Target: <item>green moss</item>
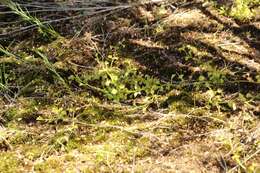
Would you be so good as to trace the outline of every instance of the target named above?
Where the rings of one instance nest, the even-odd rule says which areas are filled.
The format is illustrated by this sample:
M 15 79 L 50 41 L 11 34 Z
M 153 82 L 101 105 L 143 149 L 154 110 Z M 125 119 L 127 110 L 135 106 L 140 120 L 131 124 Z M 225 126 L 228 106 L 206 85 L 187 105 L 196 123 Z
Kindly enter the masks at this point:
M 170 106 L 169 105 L 169 110 L 172 111 L 178 111 L 184 113 L 188 113 L 190 111 L 191 107 L 191 105 L 184 101 L 181 100 L 179 101 L 172 102 Z
M 18 107 L 17 105 L 13 107 L 9 108 L 5 114 L 5 119 L 8 121 L 23 121 L 27 122 L 34 121 L 36 120 L 37 116 L 35 113 L 37 110 L 37 104 L 34 100 L 30 100 L 21 98 L 19 100 Z
M 63 165 L 64 167 L 64 164 L 62 160 L 59 160 L 59 158 L 51 157 L 49 158 L 45 161 L 44 162 L 35 164 L 34 170 L 39 173 L 51 173 L 55 172 L 56 173 L 60 173 L 64 172 Z
M 15 153 L 11 152 L 0 152 L 0 172 L 5 173 L 18 173 L 22 172 L 21 169 L 21 162 L 18 158 Z
M 21 144 L 32 143 L 33 141 L 32 136 L 21 131 L 17 130 L 16 129 L 14 135 L 13 135 L 9 138 L 9 142 L 13 145 Z
M 255 5 L 259 5 L 259 1 L 257 0 L 235 0 L 233 3 L 233 5 L 231 7 L 221 6 L 219 10 L 221 14 L 226 15 L 238 20 L 243 21 L 249 20 L 253 18 L 258 14 L 249 8 L 251 7 L 249 6 Z
M 26 158 L 30 160 L 34 160 L 40 157 L 43 152 L 44 152 L 45 148 L 44 146 L 40 145 L 23 145 L 22 148 L 22 152 Z
M 231 16 L 239 20 L 244 20 L 251 19 L 254 15 L 252 11 L 250 10 L 249 5 L 250 2 L 254 2 L 251 0 L 236 0 L 235 3 L 234 7 L 232 8 L 230 12 L 230 16 Z

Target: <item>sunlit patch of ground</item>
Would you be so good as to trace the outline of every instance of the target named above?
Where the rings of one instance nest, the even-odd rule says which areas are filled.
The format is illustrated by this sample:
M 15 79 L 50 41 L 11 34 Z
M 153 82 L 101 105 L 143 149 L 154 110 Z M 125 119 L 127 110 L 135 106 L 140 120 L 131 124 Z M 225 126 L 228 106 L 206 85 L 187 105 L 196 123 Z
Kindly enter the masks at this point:
M 19 54 L 20 59 L 7 55 L 2 59 L 8 70 L 8 88 L 1 88 L 4 97 L 0 99 L 0 172 L 148 172 L 248 172 L 252 173 L 260 170 L 260 146 L 259 97 L 260 65 L 254 45 L 254 32 L 241 30 L 238 35 L 232 31 L 232 27 L 241 28 L 232 19 L 219 15 L 223 23 L 211 16 L 199 6 L 181 7 L 175 11 L 163 6 L 152 8 L 144 6 L 127 13 L 118 14 L 100 22 L 104 28 L 95 24 L 93 33 L 87 32 L 82 37 L 70 39 L 60 38 L 48 44 L 43 44 L 37 49 L 48 58 L 29 51 L 27 44 L 18 44 L 13 51 Z

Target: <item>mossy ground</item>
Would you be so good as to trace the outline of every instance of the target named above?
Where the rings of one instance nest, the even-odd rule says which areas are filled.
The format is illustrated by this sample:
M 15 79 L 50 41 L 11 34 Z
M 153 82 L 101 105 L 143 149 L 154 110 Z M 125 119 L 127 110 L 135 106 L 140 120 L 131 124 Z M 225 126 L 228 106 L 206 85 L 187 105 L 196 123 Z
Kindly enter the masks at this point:
M 92 30 L 79 37 L 70 38 L 60 37 L 53 41 L 46 42 L 30 39 L 14 46 L 9 46 L 8 51 L 14 54 L 2 54 L 0 61 L 1 68 L 0 129 L 0 172 L 116 172 L 260 172 L 260 123 L 259 119 L 260 87 L 260 67 L 258 46 L 259 20 L 252 16 L 247 27 L 247 23 L 239 24 L 231 18 L 224 17 L 216 8 L 195 3 L 182 6 L 173 12 L 167 5 L 143 6 L 118 13 L 92 26 Z

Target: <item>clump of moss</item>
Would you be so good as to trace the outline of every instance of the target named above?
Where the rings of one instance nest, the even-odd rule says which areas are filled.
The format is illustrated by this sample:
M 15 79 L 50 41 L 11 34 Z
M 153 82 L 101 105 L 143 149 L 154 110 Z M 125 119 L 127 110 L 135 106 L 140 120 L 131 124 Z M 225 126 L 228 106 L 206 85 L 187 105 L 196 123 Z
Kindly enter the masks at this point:
M 62 160 L 61 162 L 58 158 L 52 157 L 49 158 L 45 161 L 44 162 L 36 163 L 34 169 L 35 171 L 40 173 L 51 172 L 61 173 L 64 172 L 63 165 L 64 167 Z
M 35 100 L 31 100 L 20 98 L 19 100 L 19 104 L 16 105 L 16 106 L 9 108 L 5 114 L 5 116 L 4 118 L 8 121 L 17 121 L 32 122 L 36 120 L 37 116 L 36 111 L 37 113 L 37 105 L 38 105 L 36 101 Z
M 256 0 L 235 0 L 232 5 L 229 5 L 229 7 L 225 6 L 222 6 L 220 9 L 220 13 L 224 14 L 225 15 L 230 16 L 240 21 L 246 21 L 251 19 L 255 17 L 256 15 L 256 13 L 252 10 L 250 8 L 251 6 L 259 4 L 260 3 Z
M 22 147 L 24 156 L 28 159 L 30 160 L 34 160 L 40 157 L 41 155 L 44 151 L 43 149 L 45 148 L 43 146 L 35 145 L 29 145 L 24 144 Z
M 251 1 L 252 3 L 252 0 L 236 0 L 234 6 L 231 8 L 230 15 L 231 16 L 239 20 L 244 20 L 251 19 L 254 15 L 252 11 L 250 10 L 249 5 Z
M 18 158 L 15 153 L 11 152 L 0 152 L 0 172 L 5 173 L 17 173 L 21 172 L 21 163 L 19 159 Z

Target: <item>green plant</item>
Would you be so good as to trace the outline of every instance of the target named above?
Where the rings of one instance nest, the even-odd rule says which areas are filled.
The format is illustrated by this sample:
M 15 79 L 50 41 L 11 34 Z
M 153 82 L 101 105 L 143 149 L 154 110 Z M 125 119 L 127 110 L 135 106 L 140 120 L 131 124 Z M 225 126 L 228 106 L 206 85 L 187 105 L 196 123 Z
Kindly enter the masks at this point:
M 4 64 L 0 64 L 0 90 L 5 90 L 6 88 L 7 79 L 5 78 L 7 78 L 5 68 L 5 64 L 3 63 Z
M 30 14 L 29 12 L 21 8 L 19 4 L 14 2 L 10 0 L 2 0 L 1 3 L 5 5 L 11 9 L 14 13 L 21 17 L 24 21 L 28 22 L 32 25 L 33 25 L 37 26 L 40 33 L 46 36 L 46 35 L 50 35 L 55 38 L 59 36 L 59 34 L 55 31 L 53 29 L 51 26 L 52 25 L 42 23 L 38 18 L 31 15 Z
M 1 62 L 3 63 L 0 63 L 0 92 L 4 94 L 4 95 L 7 99 L 11 99 L 12 98 L 8 95 L 11 93 L 13 94 L 13 93 L 8 86 L 8 83 L 11 75 L 7 73 L 6 66 L 5 62 Z M 4 53 L 2 54 L 13 57 L 17 57 L 16 56 L 7 50 L 1 45 L 0 46 L 0 53 Z
M 132 64 L 133 62 L 129 59 L 120 62 L 118 56 L 109 55 L 107 60 L 99 61 L 99 65 L 92 73 L 87 73 L 80 77 L 73 77 L 80 85 L 87 86 L 102 93 L 107 99 L 117 101 L 124 101 L 128 99 L 133 99 L 139 96 L 152 96 L 163 90 L 164 86 L 160 81 L 148 75 L 145 75 L 138 71 L 138 69 Z
M 239 20 L 244 20 L 252 18 L 254 14 L 252 12 L 249 7 L 249 3 L 253 0 L 236 0 L 235 3 L 231 9 L 230 13 L 230 17 L 231 16 Z
M 45 55 L 38 50 L 34 51 L 41 57 L 46 68 L 54 74 L 56 78 L 60 81 L 67 90 L 70 91 L 70 89 L 67 83 L 66 82 L 60 75 L 56 70 L 54 66 L 53 66 Z
M 199 51 L 197 49 L 197 48 L 191 45 L 184 45 L 178 49 L 178 51 L 185 54 L 185 61 L 188 61 L 193 59 L 194 57 L 195 52 Z
M 250 6 L 256 4 L 256 5 L 260 3 L 259 2 L 258 0 L 234 0 L 233 5 L 229 7 L 224 5 L 223 5 L 219 8 L 219 12 L 224 15 L 233 17 L 234 18 L 238 20 L 245 21 L 243 20 L 248 20 L 254 17 L 255 16 L 254 12 L 250 9 Z
M 198 77 L 198 81 L 195 85 L 196 89 L 199 90 L 204 86 L 205 87 L 209 89 L 218 87 L 220 85 L 224 84 L 224 83 L 226 80 L 226 68 L 220 69 L 216 68 L 213 64 L 210 64 L 213 62 L 208 61 L 210 62 L 205 62 L 200 64 L 200 68 L 208 74 L 202 74 Z

